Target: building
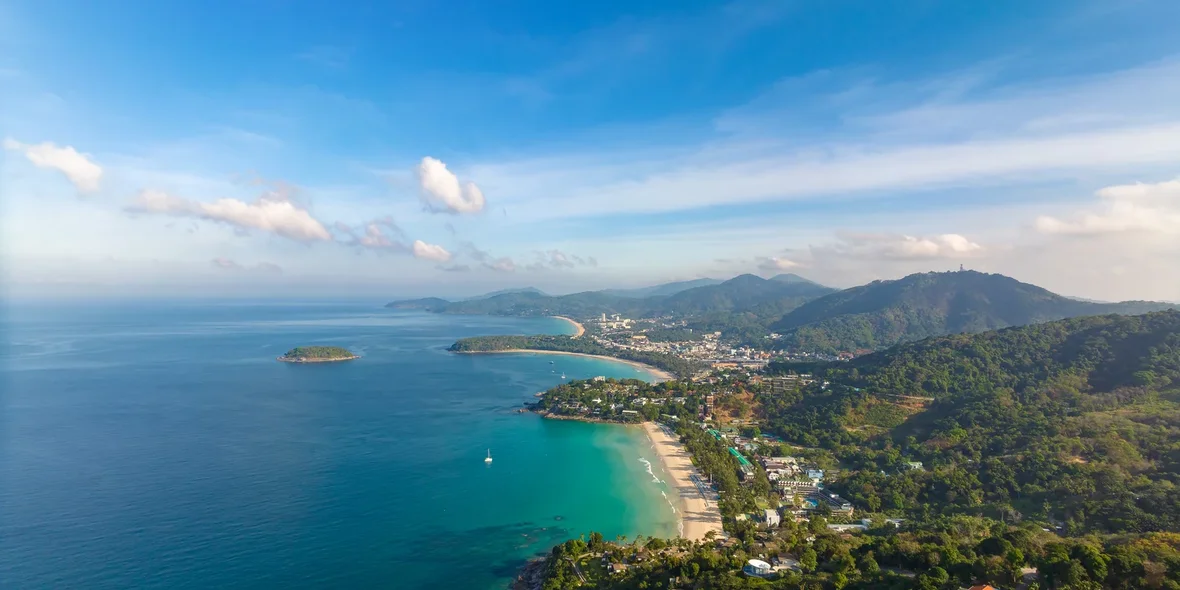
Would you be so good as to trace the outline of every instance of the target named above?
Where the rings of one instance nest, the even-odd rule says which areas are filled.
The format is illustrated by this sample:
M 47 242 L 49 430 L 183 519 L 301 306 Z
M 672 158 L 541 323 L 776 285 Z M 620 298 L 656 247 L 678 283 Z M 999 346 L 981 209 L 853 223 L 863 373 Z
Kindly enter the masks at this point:
M 907 463 L 908 468 L 912 470 L 924 470 L 923 462 L 912 461 Z
M 866 531 L 868 527 L 863 524 L 830 524 L 826 526 L 830 530 L 840 533 L 862 532 Z
M 821 482 L 824 478 L 824 474 L 823 470 L 816 469 L 812 469 L 807 471 L 807 478 L 815 482 Z
M 768 577 L 773 575 L 773 568 L 769 563 L 758 559 L 750 559 L 745 567 L 743 567 L 743 572 L 747 575 L 757 577 Z
M 769 509 L 764 509 L 764 520 L 768 527 L 774 528 L 781 525 L 781 518 L 777 510 Z
M 832 492 L 825 490 L 821 490 L 813 496 L 827 504 L 834 513 L 841 513 L 850 515 L 854 512 L 851 503 Z

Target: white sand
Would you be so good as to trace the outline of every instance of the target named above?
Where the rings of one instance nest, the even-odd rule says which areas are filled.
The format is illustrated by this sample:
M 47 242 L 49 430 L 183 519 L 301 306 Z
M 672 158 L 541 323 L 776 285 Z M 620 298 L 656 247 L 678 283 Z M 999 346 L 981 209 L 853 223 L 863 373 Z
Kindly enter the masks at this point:
M 578 338 L 582 336 L 585 332 L 584 326 L 580 323 L 568 317 L 562 316 L 551 316 L 557 319 L 563 320 L 571 324 L 575 327 L 576 332 L 570 338 Z
M 642 370 L 651 374 L 657 383 L 674 379 L 673 375 L 668 372 L 647 364 L 609 356 L 560 351 L 523 349 L 506 349 L 493 351 L 462 351 L 457 354 L 548 354 L 578 356 L 608 360 L 629 365 Z
M 723 534 L 722 520 L 717 502 L 717 495 L 704 483 L 699 489 L 692 479 L 704 482 L 699 471 L 691 462 L 690 455 L 674 434 L 669 434 L 660 425 L 647 421 L 643 425 L 670 479 L 669 483 L 676 488 L 682 502 L 681 515 L 683 526 L 682 537 L 692 540 L 703 540 L 708 531 L 713 530 L 719 535 Z

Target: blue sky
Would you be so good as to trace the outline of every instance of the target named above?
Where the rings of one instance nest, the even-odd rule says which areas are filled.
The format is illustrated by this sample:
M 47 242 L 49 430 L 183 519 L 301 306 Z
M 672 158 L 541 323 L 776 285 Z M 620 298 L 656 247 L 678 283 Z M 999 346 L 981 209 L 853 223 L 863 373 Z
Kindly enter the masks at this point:
M 1180 40 L 1174 33 L 1180 6 L 1171 1 L 813 2 L 411 2 L 360 4 L 263 1 L 179 3 L 38 1 L 0 4 L 0 221 L 4 285 L 11 293 L 461 294 L 529 284 L 558 292 L 710 276 L 791 271 L 838 287 L 960 265 L 1014 276 L 1067 294 L 1109 299 L 1180 299 Z

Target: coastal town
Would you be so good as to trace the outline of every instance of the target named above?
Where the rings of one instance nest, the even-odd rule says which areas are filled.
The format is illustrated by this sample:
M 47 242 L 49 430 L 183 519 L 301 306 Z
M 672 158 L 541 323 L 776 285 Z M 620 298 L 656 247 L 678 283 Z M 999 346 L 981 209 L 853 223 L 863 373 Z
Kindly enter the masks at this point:
M 846 360 L 868 351 L 845 352 L 835 355 L 793 350 L 783 347 L 773 347 L 773 341 L 779 340 L 780 334 L 770 333 L 771 346 L 755 347 L 725 340 L 721 330 L 700 331 L 687 326 L 687 321 L 669 316 L 652 318 L 632 319 L 620 315 L 604 313 L 597 317 L 581 320 L 577 325 L 596 343 L 610 350 L 665 354 L 700 363 L 714 369 L 737 368 L 762 369 L 773 359 L 808 361 L 825 361 Z

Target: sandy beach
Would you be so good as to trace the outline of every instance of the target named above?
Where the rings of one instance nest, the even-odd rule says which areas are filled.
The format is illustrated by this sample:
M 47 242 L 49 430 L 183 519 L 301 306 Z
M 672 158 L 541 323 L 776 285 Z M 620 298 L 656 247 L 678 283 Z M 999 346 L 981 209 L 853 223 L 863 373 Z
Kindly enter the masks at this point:
M 563 320 L 573 325 L 576 331 L 575 334 L 571 335 L 571 338 L 578 338 L 582 336 L 585 332 L 584 326 L 580 323 L 568 317 L 562 316 L 550 316 L 558 319 Z
M 676 378 L 671 373 L 643 363 L 602 355 L 596 355 L 581 353 L 558 351 L 523 349 L 508 349 L 492 351 L 462 351 L 457 354 L 505 354 L 509 353 L 524 354 L 547 354 L 576 356 L 603 359 L 625 364 L 642 370 L 651 374 L 656 382 L 670 381 Z
M 723 531 L 716 493 L 705 484 L 698 486 L 693 480 L 702 481 L 700 472 L 691 462 L 690 455 L 675 435 L 667 432 L 662 426 L 652 422 L 645 422 L 643 426 L 666 470 L 670 479 L 669 483 L 675 487 L 682 501 L 681 516 L 683 524 L 682 537 L 692 540 L 703 540 L 707 532 L 711 530 L 721 535 Z

